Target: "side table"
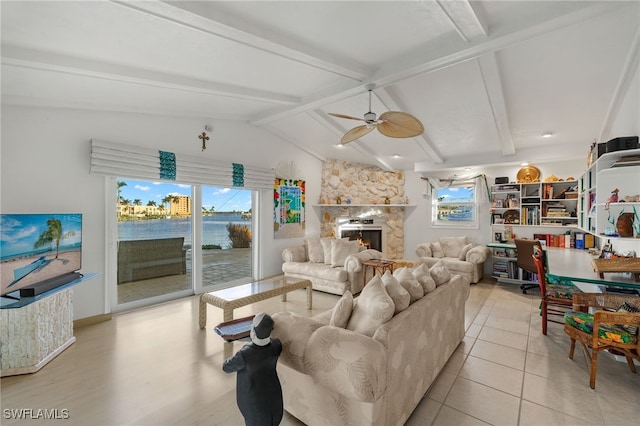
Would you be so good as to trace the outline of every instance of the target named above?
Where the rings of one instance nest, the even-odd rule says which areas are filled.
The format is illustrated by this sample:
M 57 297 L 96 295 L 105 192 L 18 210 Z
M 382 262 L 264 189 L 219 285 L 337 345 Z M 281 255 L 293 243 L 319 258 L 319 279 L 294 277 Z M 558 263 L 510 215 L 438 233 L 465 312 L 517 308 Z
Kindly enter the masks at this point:
M 362 261 L 363 269 L 363 287 L 366 286 L 366 275 L 367 268 L 371 267 L 373 270 L 373 274 L 375 277 L 376 272 L 382 276 L 387 270 L 393 273 L 395 262 L 391 260 L 379 259 L 372 259 L 370 260 Z

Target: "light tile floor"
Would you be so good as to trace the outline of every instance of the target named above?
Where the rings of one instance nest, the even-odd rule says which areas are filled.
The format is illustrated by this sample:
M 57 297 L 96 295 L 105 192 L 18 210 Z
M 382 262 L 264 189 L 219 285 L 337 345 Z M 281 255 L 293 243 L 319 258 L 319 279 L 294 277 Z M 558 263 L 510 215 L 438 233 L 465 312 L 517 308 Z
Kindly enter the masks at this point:
M 550 323 L 547 336 L 542 336 L 538 293 L 523 295 L 516 285 L 485 283 L 472 286 L 471 298 L 467 302 L 467 332 L 465 338 L 423 400 L 408 421 L 408 425 L 640 425 L 640 373 L 632 374 L 626 363 L 617 361 L 607 354 L 599 356 L 596 389 L 590 390 L 588 366 L 581 348 L 577 347 L 573 361 L 568 359 L 569 341 L 560 324 Z

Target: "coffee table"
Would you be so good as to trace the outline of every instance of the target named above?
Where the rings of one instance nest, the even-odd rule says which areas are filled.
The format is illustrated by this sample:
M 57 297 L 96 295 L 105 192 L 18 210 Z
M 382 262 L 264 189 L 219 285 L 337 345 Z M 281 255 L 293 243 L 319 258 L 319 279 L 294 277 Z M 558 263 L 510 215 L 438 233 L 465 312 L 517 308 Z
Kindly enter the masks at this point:
M 207 293 L 203 293 L 200 297 L 199 308 L 199 328 L 205 328 L 207 319 L 207 303 L 222 309 L 223 309 L 223 321 L 229 321 L 233 320 L 233 310 L 240 307 L 281 295 L 282 301 L 286 301 L 286 296 L 288 292 L 298 289 L 307 288 L 307 309 L 312 309 L 312 283 L 308 280 L 284 276 L 281 275 L 254 282 Z

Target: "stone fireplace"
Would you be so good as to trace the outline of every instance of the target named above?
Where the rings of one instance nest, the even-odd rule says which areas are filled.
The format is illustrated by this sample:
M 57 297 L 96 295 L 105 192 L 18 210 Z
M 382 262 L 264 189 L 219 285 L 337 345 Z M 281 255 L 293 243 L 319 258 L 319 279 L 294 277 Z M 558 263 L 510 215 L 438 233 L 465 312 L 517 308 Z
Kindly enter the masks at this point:
M 399 259 L 404 257 L 404 220 L 407 201 L 404 192 L 404 174 L 400 172 L 387 172 L 373 166 L 336 160 L 328 160 L 323 164 L 321 192 L 319 203 L 321 210 L 321 236 L 340 236 L 342 232 L 347 232 L 350 237 L 355 234 L 357 240 L 360 236 L 360 232 L 369 239 L 375 239 L 374 233 L 380 236 L 381 250 L 386 258 Z

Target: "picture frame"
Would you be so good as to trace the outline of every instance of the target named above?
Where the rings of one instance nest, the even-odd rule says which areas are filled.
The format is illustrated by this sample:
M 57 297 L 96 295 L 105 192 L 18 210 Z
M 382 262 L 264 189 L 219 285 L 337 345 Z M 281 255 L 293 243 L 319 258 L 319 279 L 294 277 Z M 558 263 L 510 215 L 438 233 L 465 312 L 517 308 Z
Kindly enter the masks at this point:
M 501 199 L 494 199 L 492 202 L 492 207 L 497 208 L 503 208 L 503 200 Z
M 494 224 L 499 224 L 503 223 L 503 221 L 502 214 L 498 213 L 493 213 L 492 216 L 492 220 Z
M 502 242 L 503 241 L 502 234 L 501 232 L 495 232 L 494 235 L 494 240 L 498 242 Z

